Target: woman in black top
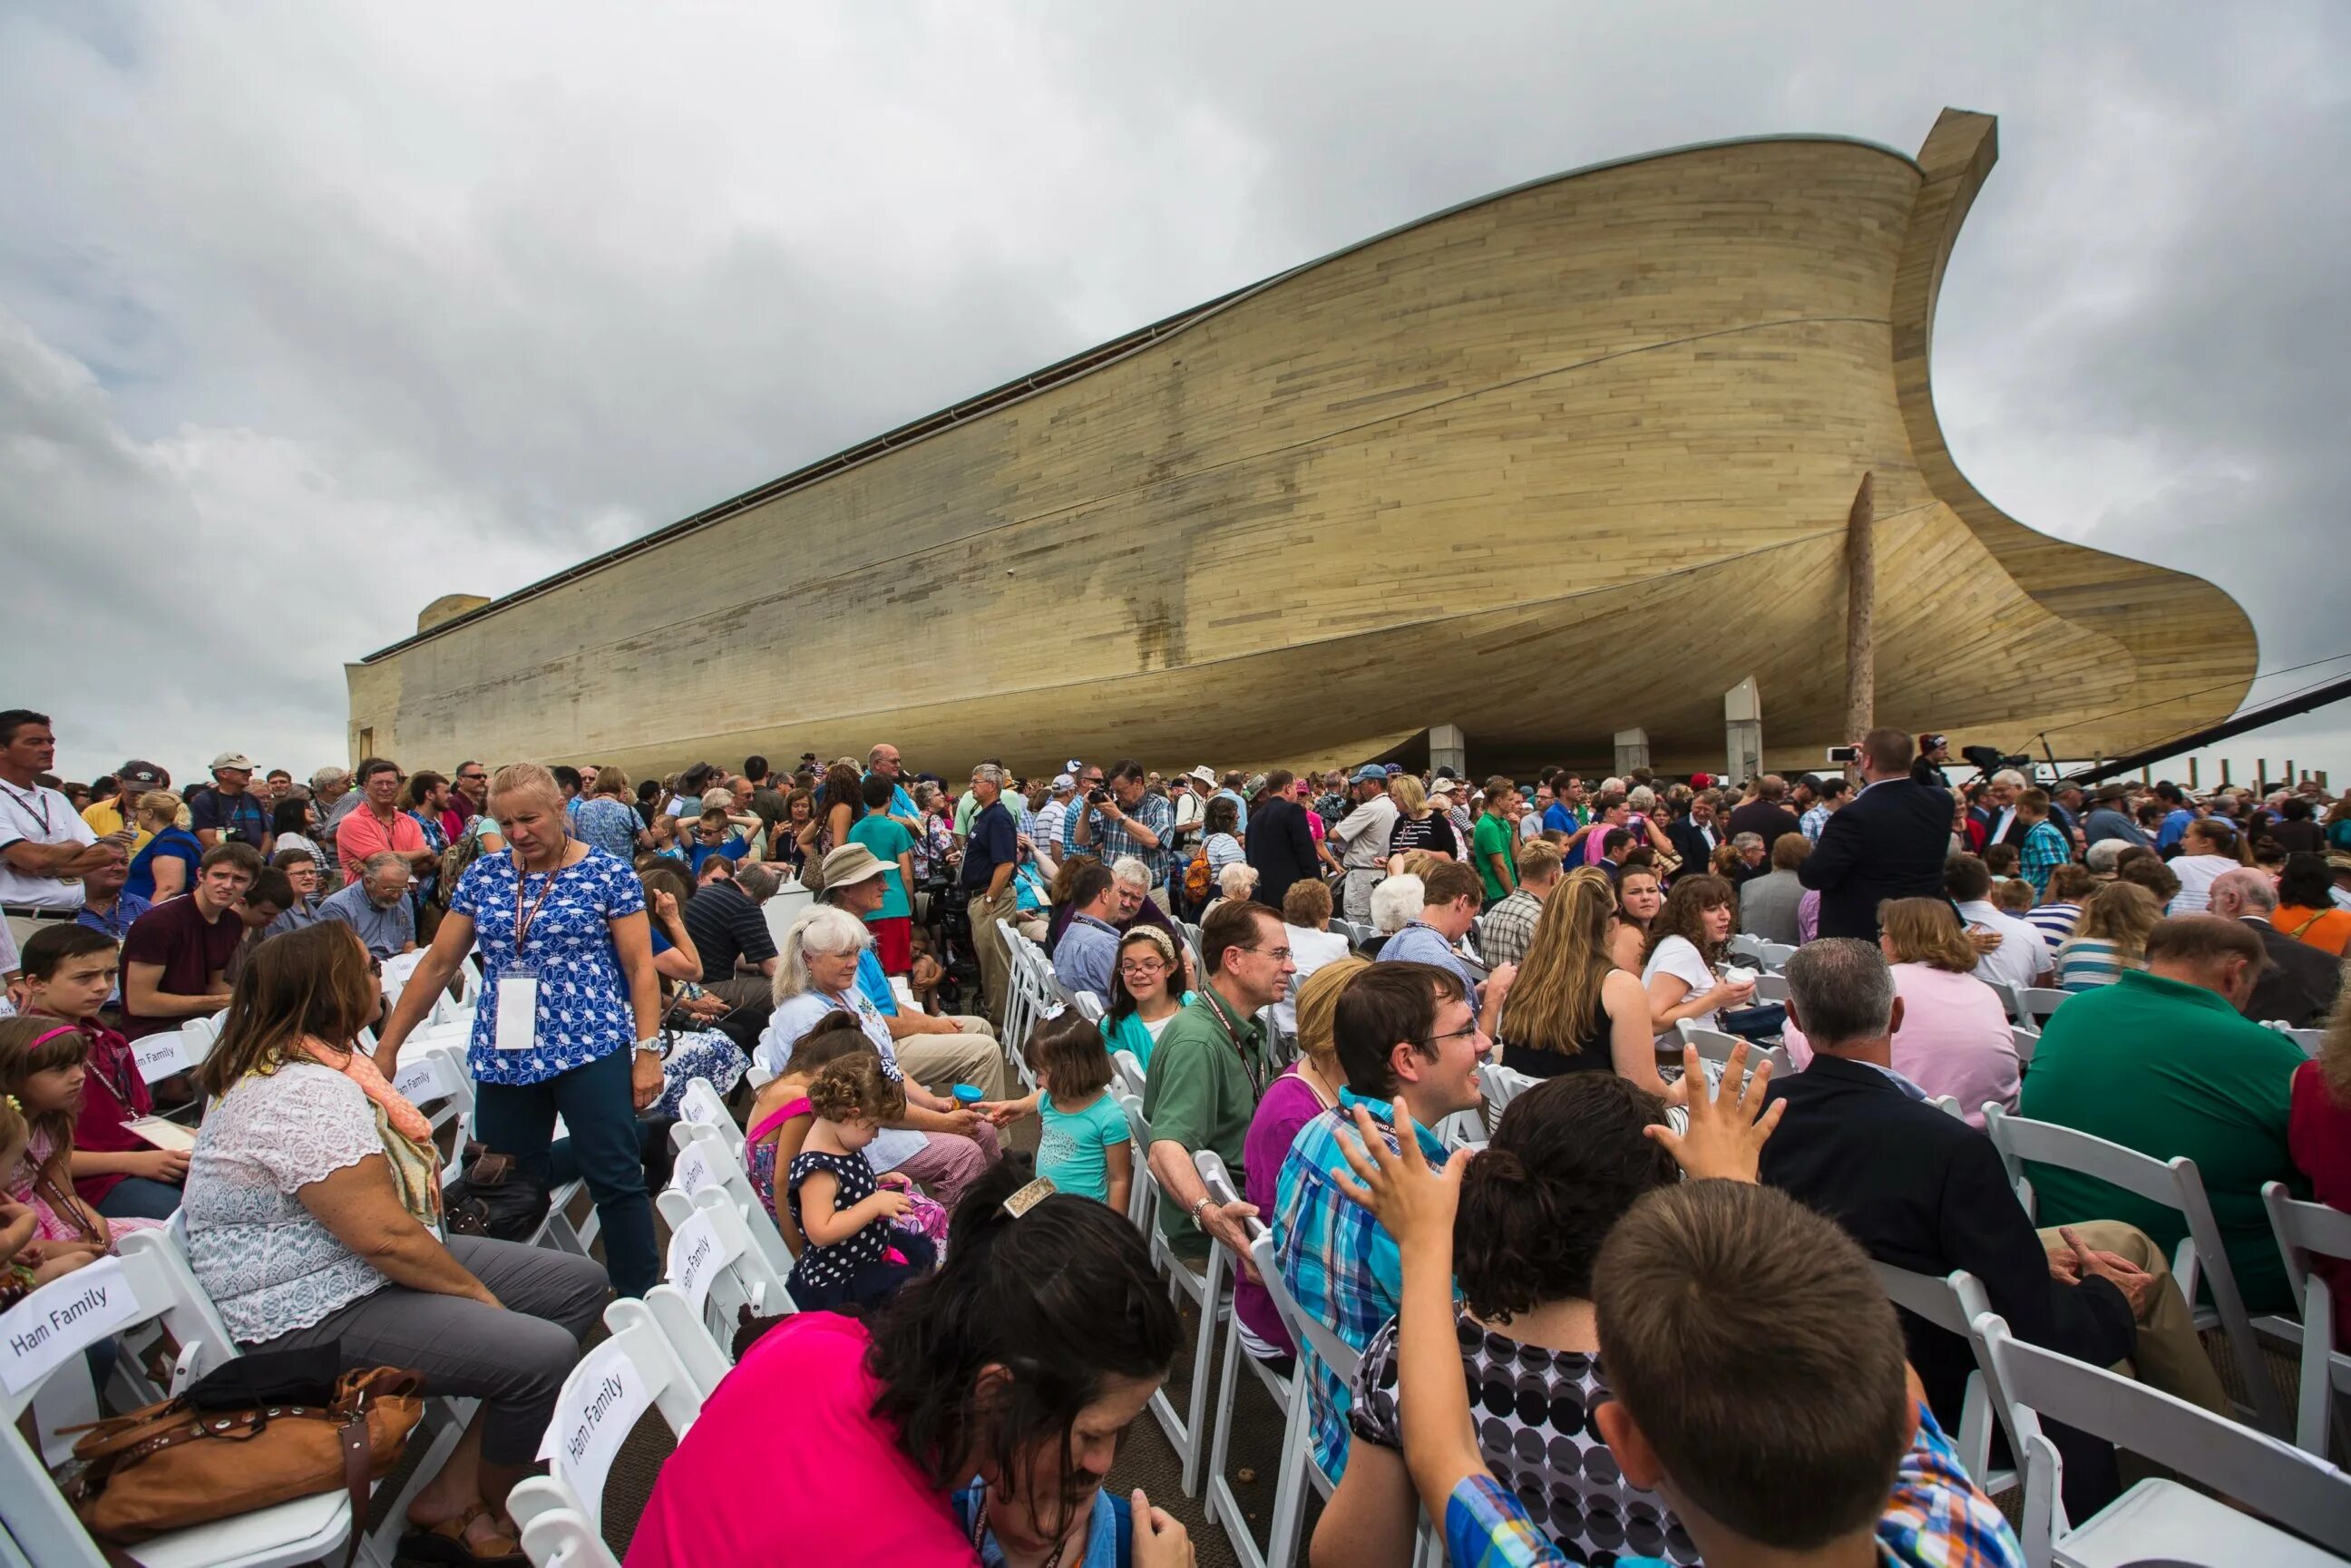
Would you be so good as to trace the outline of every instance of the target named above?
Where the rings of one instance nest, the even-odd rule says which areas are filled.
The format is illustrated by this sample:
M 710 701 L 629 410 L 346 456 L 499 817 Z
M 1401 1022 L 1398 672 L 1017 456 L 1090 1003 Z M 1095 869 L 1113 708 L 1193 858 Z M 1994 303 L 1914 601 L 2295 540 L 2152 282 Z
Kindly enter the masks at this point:
M 1684 1092 L 1678 1083 L 1668 1087 L 1657 1073 L 1647 997 L 1638 977 L 1612 961 L 1609 940 L 1616 899 L 1604 872 L 1587 867 L 1569 874 L 1549 894 L 1499 1023 L 1504 1068 L 1542 1079 L 1577 1071 L 1614 1071 L 1640 1087 L 1678 1103 Z
M 1406 773 L 1389 782 L 1388 792 L 1399 810 L 1388 847 L 1390 873 L 1400 873 L 1402 857 L 1413 850 L 1427 850 L 1455 859 L 1462 858 L 1459 839 L 1446 810 L 1430 807 L 1426 793 L 1419 779 Z

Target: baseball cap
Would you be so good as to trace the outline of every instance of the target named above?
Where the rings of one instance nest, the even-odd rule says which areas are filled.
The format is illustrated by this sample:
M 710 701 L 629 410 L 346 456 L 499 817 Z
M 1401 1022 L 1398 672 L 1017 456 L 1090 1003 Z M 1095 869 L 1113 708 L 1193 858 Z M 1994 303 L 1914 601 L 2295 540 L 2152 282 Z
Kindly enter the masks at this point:
M 1217 775 L 1206 764 L 1194 767 L 1189 772 L 1188 777 L 1206 785 L 1214 786 L 1217 783 Z
M 1389 776 L 1385 768 L 1376 764 L 1365 764 L 1359 767 L 1352 776 L 1351 781 L 1354 783 L 1370 782 L 1385 782 Z
M 118 779 L 122 783 L 146 789 L 161 788 L 165 776 L 161 768 L 151 762 L 132 758 L 125 762 L 117 771 Z
M 1056 775 L 1050 783 L 1051 792 L 1058 793 L 1073 790 L 1076 786 L 1075 777 L 1068 772 L 1062 772 Z
M 224 769 L 234 769 L 250 772 L 256 770 L 256 765 L 249 758 L 239 752 L 226 751 L 215 756 L 209 765 L 211 771 L 217 772 Z
M 1689 782 L 1692 789 L 1705 789 L 1712 788 L 1716 782 L 1714 777 L 1708 773 L 1700 772 L 1692 774 Z
M 828 853 L 823 860 L 823 884 L 828 889 L 851 885 L 887 873 L 888 864 L 878 858 L 862 843 L 852 843 L 838 847 Z
M 1947 745 L 1947 739 L 1943 735 L 1932 733 L 1922 733 L 1917 737 L 1918 750 L 1922 753 L 1930 752 Z
M 1460 787 L 1458 781 L 1448 775 L 1440 774 L 1429 785 L 1426 792 L 1428 797 L 1454 794 Z

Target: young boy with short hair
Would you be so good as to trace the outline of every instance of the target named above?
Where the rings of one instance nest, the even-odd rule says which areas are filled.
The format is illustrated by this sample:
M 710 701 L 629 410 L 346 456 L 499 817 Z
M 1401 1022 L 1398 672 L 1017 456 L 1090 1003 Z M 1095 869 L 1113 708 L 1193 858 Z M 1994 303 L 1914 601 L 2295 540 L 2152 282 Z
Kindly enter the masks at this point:
M 1775 1122 L 1759 1092 L 1740 1094 L 1741 1064 L 1734 1061 L 1717 1098 L 1693 1097 L 1687 1134 L 1653 1128 L 1691 1179 L 1646 1195 L 1613 1229 L 1594 1266 L 1595 1323 L 1614 1398 L 1592 1413 L 1626 1481 L 1666 1496 L 1709 1568 L 1763 1563 L 1825 1568 L 2022 1568 L 2022 1551 L 1998 1510 L 1969 1479 L 1907 1364 L 1897 1318 L 1860 1249 L 1834 1224 L 1776 1190 L 1755 1186 L 1756 1155 Z M 1409 1135 L 1393 1151 L 1364 1124 L 1363 1145 L 1343 1150 L 1362 1184 L 1354 1189 L 1399 1245 L 1405 1275 L 1399 1326 L 1400 1416 L 1406 1464 L 1458 1568 L 1510 1568 L 1566 1562 L 1485 1464 L 1473 1432 L 1450 1302 L 1453 1220 L 1465 1155 L 1432 1173 Z M 1617 1568 L 1662 1568 L 1657 1558 L 1618 1557 Z M 1703 1082 L 1694 1051 L 1686 1060 L 1691 1082 Z
M 188 1164 L 186 1154 L 156 1148 L 128 1129 L 131 1122 L 152 1113 L 153 1101 L 126 1037 L 99 1023 L 99 1014 L 116 987 L 120 963 L 115 943 L 104 934 L 77 924 L 45 924 L 24 946 L 22 963 L 26 1014 L 56 1018 L 78 1027 L 90 1040 L 80 1110 L 73 1132 L 70 1170 L 78 1195 L 106 1218 L 166 1219 L 178 1208 Z

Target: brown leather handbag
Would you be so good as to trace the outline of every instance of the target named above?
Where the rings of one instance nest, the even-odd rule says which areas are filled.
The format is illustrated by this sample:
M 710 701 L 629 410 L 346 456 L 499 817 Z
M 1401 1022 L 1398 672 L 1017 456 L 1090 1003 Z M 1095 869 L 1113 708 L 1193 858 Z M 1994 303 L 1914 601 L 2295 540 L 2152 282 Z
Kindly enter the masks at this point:
M 131 1544 L 167 1531 L 200 1524 L 340 1488 L 349 1489 L 352 1511 L 351 1556 L 366 1527 L 370 1481 L 390 1473 L 423 1413 L 421 1375 L 390 1367 L 344 1373 L 334 1384 L 332 1402 L 322 1405 L 266 1403 L 235 1409 L 200 1409 L 184 1396 L 96 1424 L 77 1441 L 73 1455 L 86 1467 L 68 1487 L 68 1495 L 85 1526 L 100 1540 Z

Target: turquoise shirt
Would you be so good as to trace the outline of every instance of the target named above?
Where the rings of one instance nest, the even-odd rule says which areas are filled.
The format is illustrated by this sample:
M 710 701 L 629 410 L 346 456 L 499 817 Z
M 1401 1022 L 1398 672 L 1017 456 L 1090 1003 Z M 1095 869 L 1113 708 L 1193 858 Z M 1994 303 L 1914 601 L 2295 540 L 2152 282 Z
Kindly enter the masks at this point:
M 1106 1016 L 1101 1026 L 1107 1051 L 1113 1055 L 1121 1050 L 1132 1051 L 1140 1064 L 1147 1072 L 1155 1043 L 1150 1031 L 1137 1014 L 1130 1012 L 1113 1022 Z M 1192 1005 L 1196 995 L 1188 991 L 1183 994 L 1181 1000 L 1184 1006 Z
M 862 844 L 886 865 L 884 896 L 881 906 L 866 918 L 875 920 L 911 917 L 911 904 L 900 873 L 898 856 L 913 852 L 914 842 L 911 833 L 886 814 L 869 814 L 853 823 L 848 834 L 849 841 Z
M 1131 1141 L 1131 1133 L 1124 1113 L 1106 1089 L 1079 1111 L 1064 1112 L 1055 1104 L 1049 1091 L 1040 1093 L 1040 1134 L 1035 1166 L 1038 1174 L 1052 1180 L 1057 1189 L 1108 1202 L 1107 1149 Z

